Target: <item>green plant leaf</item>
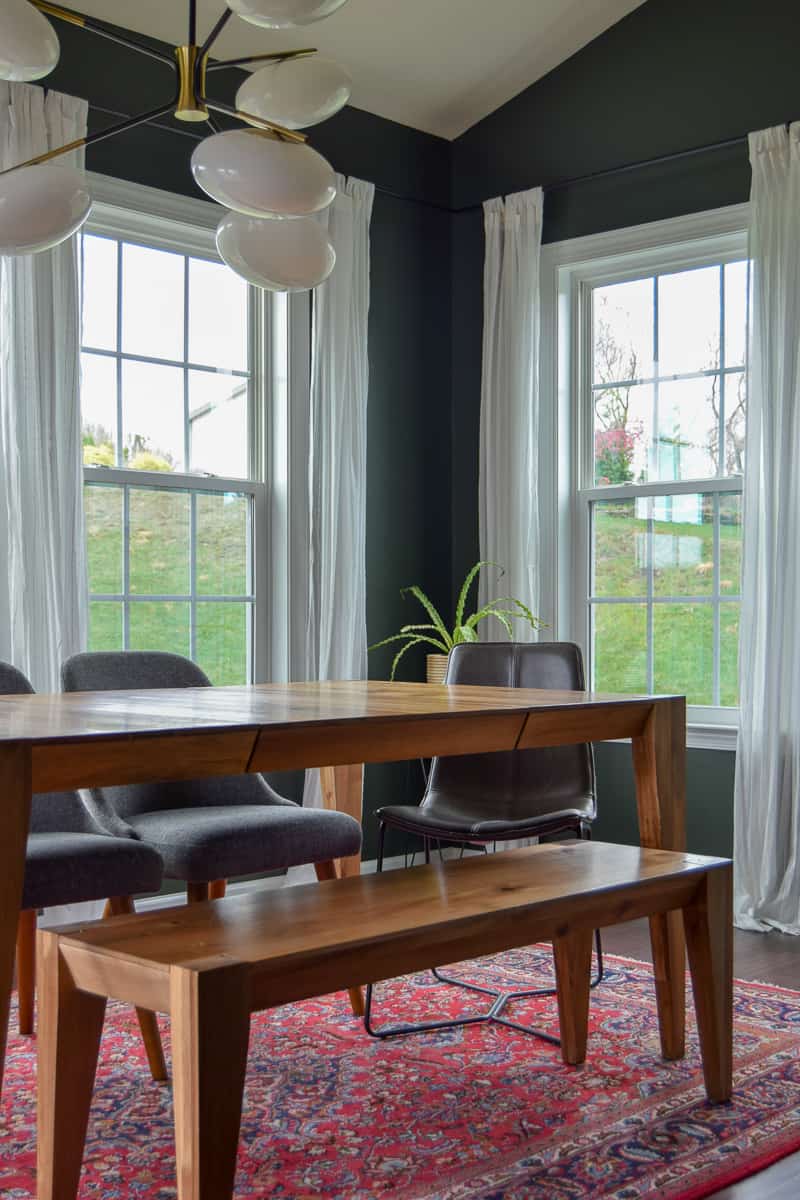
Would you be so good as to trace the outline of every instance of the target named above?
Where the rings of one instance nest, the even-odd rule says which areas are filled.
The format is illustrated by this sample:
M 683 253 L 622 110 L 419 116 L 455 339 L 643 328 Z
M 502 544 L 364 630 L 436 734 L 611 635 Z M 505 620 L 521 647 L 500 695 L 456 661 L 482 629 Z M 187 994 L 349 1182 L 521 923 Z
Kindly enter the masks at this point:
M 457 644 L 465 642 L 476 642 L 478 639 L 477 634 L 473 628 L 465 624 L 456 627 L 454 631 L 454 640 Z
M 532 628 L 539 629 L 546 627 L 545 623 L 539 618 L 535 616 L 530 608 L 521 601 L 514 597 L 508 596 L 499 598 L 492 603 L 497 604 L 503 604 L 507 603 L 514 606 L 514 610 L 506 610 L 511 616 L 528 621 Z
M 401 631 L 402 632 L 385 639 L 368 647 L 369 650 L 376 649 L 388 644 L 399 640 L 416 642 L 425 642 L 435 647 L 439 653 L 449 653 L 440 640 L 418 633 L 408 633 Z
M 423 639 L 415 639 L 408 642 L 396 655 L 393 661 L 389 680 L 394 681 L 396 670 L 399 663 L 405 653 Z
M 504 573 L 503 569 L 498 567 L 498 564 L 489 560 L 481 560 L 474 565 L 468 573 L 461 588 L 457 604 L 455 616 L 455 624 L 456 628 L 464 624 L 464 611 L 469 591 L 474 580 L 484 566 L 496 566 L 500 571 L 500 578 Z
M 422 590 L 416 584 L 401 590 L 401 595 L 410 592 L 426 610 L 446 646 L 448 651 L 453 646 L 453 640 L 442 619 L 438 611 Z

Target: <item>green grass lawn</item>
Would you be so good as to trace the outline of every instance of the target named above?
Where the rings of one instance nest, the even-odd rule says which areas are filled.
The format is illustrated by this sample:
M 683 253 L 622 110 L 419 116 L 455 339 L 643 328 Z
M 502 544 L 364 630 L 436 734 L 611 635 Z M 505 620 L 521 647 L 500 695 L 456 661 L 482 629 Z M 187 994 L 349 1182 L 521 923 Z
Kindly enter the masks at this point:
M 690 703 L 712 705 L 714 656 L 713 604 L 701 602 L 713 594 L 713 518 L 697 524 L 654 521 L 653 597 L 674 598 L 671 602 L 653 604 L 654 687 L 657 692 L 672 691 L 686 695 Z M 648 521 L 636 518 L 633 501 L 597 505 L 595 512 L 594 596 L 631 598 L 631 603 L 595 606 L 595 684 L 598 689 L 613 691 L 647 691 L 647 606 L 643 602 L 648 593 L 647 542 Z M 734 706 L 738 700 L 737 664 L 739 603 L 733 600 L 720 604 L 720 703 Z M 720 523 L 720 596 L 735 596 L 739 593 L 741 561 L 741 525 L 737 523 L 738 513 L 727 500 Z
M 130 515 L 129 592 L 133 598 L 129 611 L 130 649 L 158 649 L 189 655 L 191 647 L 191 495 L 187 492 L 130 488 Z M 247 605 L 241 601 L 203 602 L 203 596 L 240 596 L 247 593 L 248 498 L 240 496 L 227 497 L 217 493 L 199 493 L 195 501 L 196 659 L 215 684 L 243 683 L 247 676 Z M 88 484 L 85 499 L 90 586 L 91 594 L 120 594 L 123 590 L 123 490 L 117 486 Z M 90 649 L 121 649 L 123 645 L 123 603 L 95 600 L 90 604 Z M 157 595 L 186 596 L 187 600 L 148 600 Z
M 700 524 L 655 521 L 653 528 L 657 546 L 653 577 L 653 596 L 676 598 L 653 606 L 654 690 L 686 694 L 691 703 L 711 705 L 714 656 L 713 604 L 701 602 L 713 592 L 713 522 L 710 516 Z M 192 506 L 189 492 L 130 489 L 130 595 L 130 649 L 159 649 L 190 655 L 192 607 L 190 603 Z M 648 689 L 647 670 L 647 522 L 636 518 L 633 502 L 608 502 L 595 508 L 595 596 L 630 599 L 624 604 L 595 605 L 595 687 L 612 692 L 640 692 Z M 247 681 L 247 605 L 239 601 L 204 603 L 202 596 L 240 596 L 247 593 L 248 498 L 201 493 L 195 501 L 196 659 L 216 685 Z M 119 595 L 123 589 L 123 493 L 120 487 L 90 484 L 86 488 L 86 513 L 91 593 Z M 722 704 L 737 704 L 738 600 L 720 604 L 720 687 Z M 720 523 L 720 595 L 738 595 L 741 561 L 741 532 L 737 510 L 728 508 Z M 123 645 L 123 604 L 118 601 L 94 600 L 90 612 L 90 648 L 119 650 Z M 164 593 L 188 598 L 166 601 L 147 599 Z

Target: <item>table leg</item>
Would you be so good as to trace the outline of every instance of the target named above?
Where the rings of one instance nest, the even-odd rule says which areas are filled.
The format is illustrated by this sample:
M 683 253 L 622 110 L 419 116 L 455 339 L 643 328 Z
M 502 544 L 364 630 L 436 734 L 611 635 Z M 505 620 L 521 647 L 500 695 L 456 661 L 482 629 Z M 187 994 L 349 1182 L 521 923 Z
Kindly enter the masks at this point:
M 732 885 L 732 867 L 726 867 L 708 871 L 698 897 L 683 912 L 707 1096 L 713 1104 L 730 1100 L 732 1089 L 733 954 Z
M 0 1095 L 4 1070 L 17 935 L 21 905 L 31 798 L 31 748 L 22 744 L 9 743 L 0 747 L 0 880 Z
M 77 991 L 60 953 L 57 935 L 41 930 L 38 936 L 38 988 L 39 1010 L 38 1053 L 38 1200 L 76 1200 L 106 1003 L 105 998 Z
M 363 825 L 363 775 L 364 769 L 362 763 L 341 766 L 320 768 L 320 781 L 324 807 L 348 813 Z M 340 860 L 341 875 L 345 877 L 360 874 L 361 862 L 361 855 L 357 854 Z
M 679 850 L 685 849 L 685 758 L 686 732 L 685 699 L 656 700 L 643 733 L 633 738 L 633 755 L 641 845 L 646 847 Z M 680 912 L 670 912 L 649 918 L 662 1053 L 666 1059 L 681 1058 L 685 1051 L 685 945 L 683 923 Z
M 170 968 L 174 1107 L 178 1200 L 230 1200 L 233 1195 L 249 1035 L 249 1012 L 246 968 L 237 966 L 199 974 L 181 967 Z

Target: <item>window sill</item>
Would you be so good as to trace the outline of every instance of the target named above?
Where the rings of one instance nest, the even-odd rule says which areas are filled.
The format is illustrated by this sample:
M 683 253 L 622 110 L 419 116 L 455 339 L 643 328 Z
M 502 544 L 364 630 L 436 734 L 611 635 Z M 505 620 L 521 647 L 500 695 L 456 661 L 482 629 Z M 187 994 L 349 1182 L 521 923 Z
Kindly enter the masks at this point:
M 736 725 L 721 725 L 690 723 L 687 726 L 687 734 L 686 743 L 687 749 L 706 749 L 736 752 L 738 729 Z M 630 738 L 613 739 L 620 744 L 630 744 Z

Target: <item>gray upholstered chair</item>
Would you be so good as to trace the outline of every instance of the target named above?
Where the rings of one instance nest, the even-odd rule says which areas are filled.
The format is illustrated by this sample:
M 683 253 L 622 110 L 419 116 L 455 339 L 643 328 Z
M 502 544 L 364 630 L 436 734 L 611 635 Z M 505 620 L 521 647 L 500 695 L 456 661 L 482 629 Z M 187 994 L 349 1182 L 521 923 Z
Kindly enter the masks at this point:
M 76 792 L 36 794 L 32 802 L 21 911 L 17 939 L 17 964 L 19 1033 L 32 1034 L 34 1022 L 35 969 L 35 942 L 37 910 L 52 906 L 107 899 L 107 913 L 133 912 L 132 895 L 159 890 L 164 869 L 159 855 L 153 848 L 135 840 L 110 836 L 92 817 Z M 160 1081 L 167 1077 L 155 1014 L 142 1010 L 138 1014 L 152 1076 Z M 25 676 L 14 667 L 0 661 L 0 694 L 32 694 L 34 690 Z
M 112 832 L 126 835 L 154 847 L 162 857 L 166 876 L 186 883 L 190 901 L 222 896 L 228 877 L 261 873 L 303 864 L 314 864 L 321 879 L 330 877 L 333 860 L 357 853 L 361 843 L 361 826 L 345 813 L 306 809 L 278 795 L 260 775 L 253 774 L 93 789 L 86 798 L 97 821 Z M 212 686 L 203 671 L 190 660 L 174 654 L 151 651 L 81 653 L 69 659 L 61 668 L 65 691 L 85 691 Z
M 393 828 L 422 837 L 427 862 L 432 842 L 482 848 L 505 841 L 546 836 L 588 837 L 596 812 L 596 791 L 593 749 L 589 743 L 520 751 L 434 758 L 420 806 L 393 805 L 378 809 L 379 833 L 377 870 L 382 870 L 386 829 Z M 461 643 L 450 652 L 445 683 L 576 691 L 586 689 L 581 649 L 573 643 L 528 643 Z M 491 1019 L 557 1043 L 557 1039 L 501 1015 L 509 1001 L 529 996 L 555 994 L 555 988 L 528 989 L 507 993 L 447 976 L 436 967 L 434 974 L 439 981 L 459 985 L 491 996 L 495 1000 L 486 1016 L 460 1021 L 440 1021 L 375 1028 L 371 1020 L 373 989 L 367 988 L 365 1023 L 368 1033 L 380 1037 Z M 602 980 L 602 949 L 598 930 L 596 935 L 597 971 L 592 987 Z

